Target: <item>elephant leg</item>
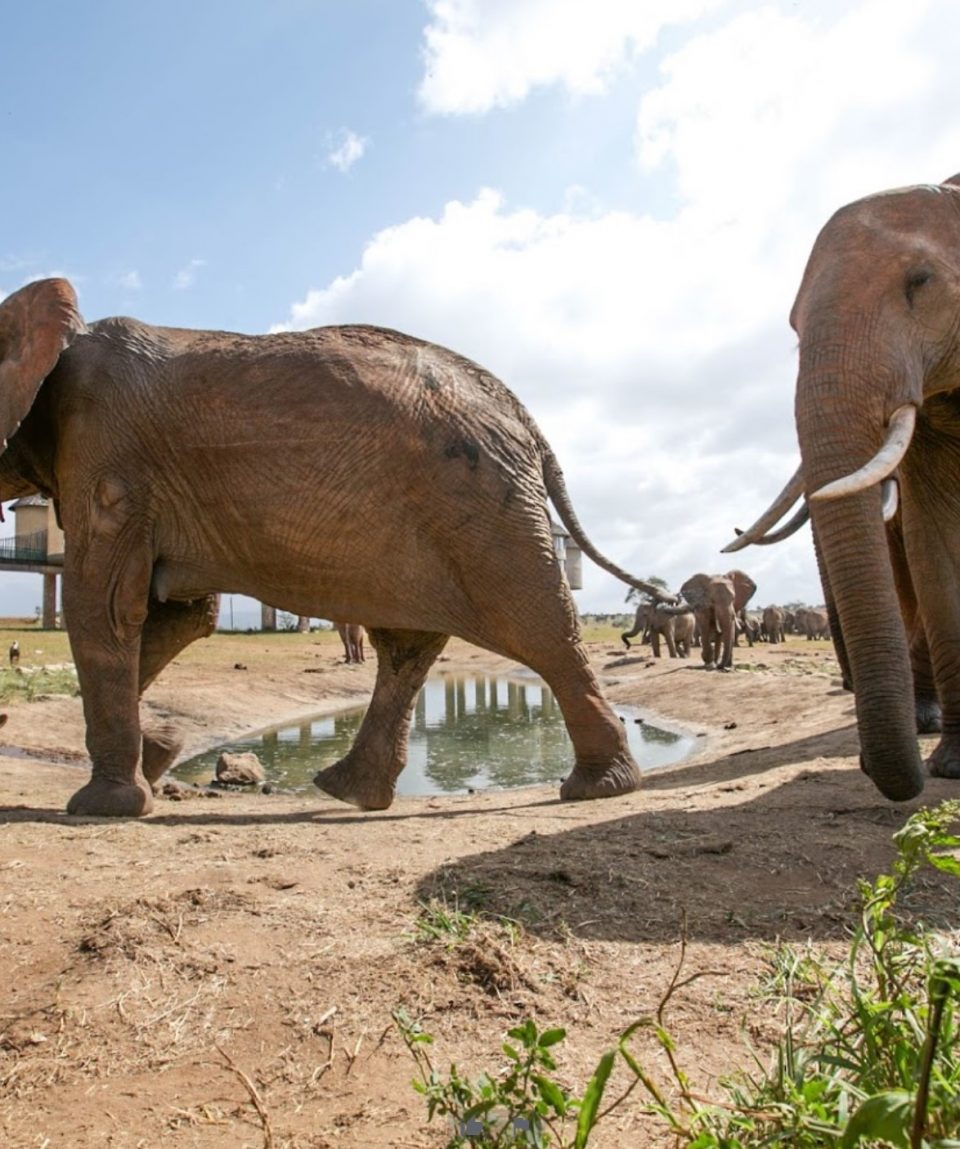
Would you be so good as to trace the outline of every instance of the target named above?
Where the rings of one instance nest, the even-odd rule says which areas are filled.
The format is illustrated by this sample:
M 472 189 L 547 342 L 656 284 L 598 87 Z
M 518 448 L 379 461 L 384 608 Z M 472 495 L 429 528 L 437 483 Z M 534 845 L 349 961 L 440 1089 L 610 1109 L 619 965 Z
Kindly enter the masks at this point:
M 732 666 L 733 651 L 735 631 L 735 622 L 733 616 L 721 619 L 719 641 L 720 655 L 717 661 L 717 669 L 725 671 L 729 670 Z
M 913 679 L 916 720 L 918 734 L 942 733 L 942 713 L 936 689 L 928 644 L 921 620 L 917 617 L 908 633 L 911 669 Z
M 701 651 L 701 658 L 706 669 L 713 669 L 715 657 L 714 651 L 715 637 L 715 625 L 711 613 L 698 611 L 697 614 L 700 633 Z
M 215 630 L 219 606 L 219 596 L 212 595 L 186 603 L 150 601 L 140 643 L 139 691 L 141 695 L 176 655 L 196 639 L 209 636 Z M 168 723 L 155 723 L 142 728 L 142 773 L 155 792 L 157 782 L 173 764 L 183 745 L 183 739 L 175 725 Z
M 661 657 L 660 640 L 660 633 L 655 628 L 651 630 L 651 636 L 650 640 L 652 649 L 653 656 L 658 659 Z
M 932 776 L 960 779 L 960 654 L 955 637 L 960 631 L 960 594 L 957 590 L 960 567 L 960 541 L 949 531 L 939 531 L 933 539 L 930 531 L 923 528 L 932 510 L 918 500 L 912 486 L 901 483 L 901 507 L 902 555 L 897 551 L 897 535 L 888 528 L 887 536 L 900 610 L 907 636 L 911 671 L 914 681 L 914 700 L 918 729 L 924 732 L 920 724 L 936 723 L 936 706 L 940 707 L 940 741 L 926 763 Z
M 410 722 L 417 696 L 431 667 L 445 646 L 449 636 L 430 632 L 373 628 L 368 633 L 378 657 L 377 675 L 371 700 L 353 744 L 344 758 L 318 772 L 314 779 L 315 785 L 329 795 L 364 809 L 385 809 L 393 802 L 396 780 L 405 765 Z
M 664 635 L 668 649 L 669 657 L 673 659 L 677 658 L 677 649 L 672 625 L 670 625 L 664 630 Z
M 917 732 L 921 734 L 940 733 L 942 729 L 942 714 L 935 684 L 929 648 L 924 627 L 919 614 L 914 586 L 906 556 L 899 517 L 887 525 L 887 538 L 897 595 L 908 641 L 913 682 Z
M 80 686 L 86 726 L 86 744 L 92 763 L 91 780 L 70 798 L 67 808 L 69 814 L 129 817 L 150 813 L 153 803 L 152 791 L 140 768 L 141 734 L 138 703 L 141 632 L 147 616 L 151 563 L 146 547 L 132 552 L 128 545 L 121 556 L 113 542 L 113 532 L 106 531 L 67 551 L 63 577 L 63 602 Z

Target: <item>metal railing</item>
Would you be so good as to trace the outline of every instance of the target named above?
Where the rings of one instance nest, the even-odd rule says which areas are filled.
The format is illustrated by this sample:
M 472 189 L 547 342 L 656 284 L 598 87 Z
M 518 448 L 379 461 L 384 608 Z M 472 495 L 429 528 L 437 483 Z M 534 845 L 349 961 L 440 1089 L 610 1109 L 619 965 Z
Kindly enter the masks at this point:
M 60 556 L 48 556 L 47 550 L 48 540 L 48 533 L 45 529 L 28 535 L 14 536 L 0 539 L 0 563 L 7 564 L 21 562 L 25 564 L 33 564 L 59 561 Z

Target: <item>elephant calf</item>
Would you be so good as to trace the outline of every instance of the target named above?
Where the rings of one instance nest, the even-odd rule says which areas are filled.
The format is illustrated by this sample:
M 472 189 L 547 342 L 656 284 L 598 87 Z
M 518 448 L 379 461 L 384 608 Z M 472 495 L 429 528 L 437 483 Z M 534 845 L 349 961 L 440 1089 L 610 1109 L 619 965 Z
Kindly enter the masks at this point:
M 692 609 L 685 605 L 678 607 L 663 603 L 645 602 L 637 607 L 633 628 L 621 634 L 621 639 L 626 647 L 630 647 L 629 639 L 649 631 L 652 652 L 655 658 L 661 657 L 660 642 L 664 640 L 671 658 L 688 658 L 692 644 L 694 628 L 694 615 Z

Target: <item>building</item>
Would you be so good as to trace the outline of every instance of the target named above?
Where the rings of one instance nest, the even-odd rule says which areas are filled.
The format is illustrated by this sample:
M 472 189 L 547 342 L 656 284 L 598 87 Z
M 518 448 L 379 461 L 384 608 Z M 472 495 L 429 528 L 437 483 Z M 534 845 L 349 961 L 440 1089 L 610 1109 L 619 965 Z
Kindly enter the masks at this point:
M 64 535 L 56 521 L 53 504 L 40 495 L 32 495 L 15 501 L 10 505 L 15 517 L 15 534 L 11 537 L 0 539 L 0 569 L 23 572 L 36 572 L 43 576 L 43 594 L 41 614 L 41 624 L 44 629 L 55 629 L 58 625 L 58 599 L 57 576 L 62 574 L 64 555 Z

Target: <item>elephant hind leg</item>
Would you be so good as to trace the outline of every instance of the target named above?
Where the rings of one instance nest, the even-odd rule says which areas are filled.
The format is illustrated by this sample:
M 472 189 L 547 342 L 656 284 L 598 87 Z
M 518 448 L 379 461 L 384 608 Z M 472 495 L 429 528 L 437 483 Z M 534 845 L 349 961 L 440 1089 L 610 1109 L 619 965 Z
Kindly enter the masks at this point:
M 378 657 L 377 675 L 371 700 L 353 744 L 344 758 L 318 772 L 314 779 L 315 785 L 329 795 L 364 809 L 385 809 L 393 802 L 396 780 L 405 765 L 410 721 L 417 696 L 431 667 L 445 646 L 449 636 L 431 632 L 372 628 L 368 633 Z
M 219 606 L 219 595 L 210 595 L 190 602 L 161 602 L 151 598 L 141 637 L 139 665 L 139 691 L 141 695 L 177 654 L 196 639 L 209 636 L 216 628 Z
M 177 654 L 196 639 L 209 636 L 215 630 L 219 605 L 219 596 L 212 595 L 186 603 L 150 601 L 141 638 L 138 685 L 141 695 Z M 141 771 L 155 793 L 159 780 L 173 764 L 183 747 L 183 737 L 174 725 L 167 723 L 142 725 Z
M 566 800 L 594 799 L 617 796 L 637 790 L 641 784 L 641 773 L 629 749 L 624 726 L 603 696 L 579 638 L 576 634 L 548 646 L 539 640 L 537 647 L 515 656 L 541 676 L 555 696 L 573 745 L 575 760 L 573 771 L 561 785 L 560 798 Z

